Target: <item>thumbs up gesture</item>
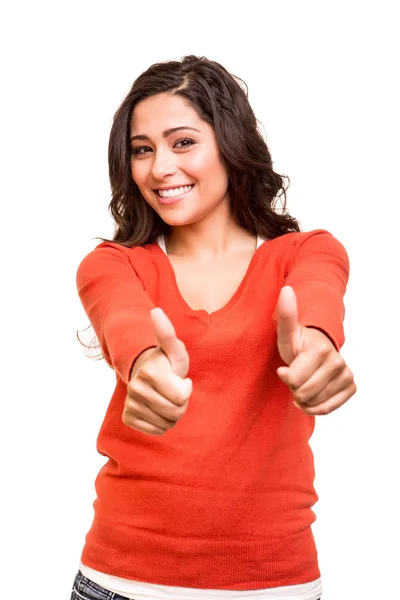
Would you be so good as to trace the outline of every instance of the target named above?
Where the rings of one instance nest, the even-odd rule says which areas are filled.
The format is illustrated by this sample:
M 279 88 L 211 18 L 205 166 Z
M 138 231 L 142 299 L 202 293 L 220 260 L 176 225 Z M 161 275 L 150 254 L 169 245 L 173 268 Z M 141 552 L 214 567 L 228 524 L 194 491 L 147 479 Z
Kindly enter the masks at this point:
M 162 435 L 176 424 L 186 411 L 189 398 L 192 392 L 192 380 L 186 377 L 189 367 L 189 357 L 183 342 L 177 338 L 175 330 L 171 322 L 161 309 L 157 308 L 150 312 L 155 333 L 159 343 L 157 347 L 144 351 L 135 362 L 127 389 L 122 418 L 123 423 L 136 430 L 151 435 Z
M 293 403 L 305 413 L 309 415 L 324 415 L 333 411 L 345 403 L 357 390 L 352 373 L 328 336 L 316 328 L 302 326 L 298 321 L 297 301 L 294 290 L 290 286 L 286 286 L 281 289 L 277 307 L 278 324 L 277 335 L 277 344 L 279 353 L 282 359 L 288 366 L 276 369 L 278 376 L 290 389 L 295 399 Z

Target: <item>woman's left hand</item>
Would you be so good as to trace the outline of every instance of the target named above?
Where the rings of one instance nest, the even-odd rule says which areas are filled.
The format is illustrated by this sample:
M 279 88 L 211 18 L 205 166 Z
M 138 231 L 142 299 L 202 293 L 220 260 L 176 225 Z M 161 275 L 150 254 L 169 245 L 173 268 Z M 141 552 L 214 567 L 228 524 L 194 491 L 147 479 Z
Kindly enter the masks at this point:
M 356 393 L 357 389 L 352 373 L 328 336 L 316 328 L 303 326 L 298 322 L 296 297 L 293 288 L 286 286 L 281 290 L 278 302 L 277 311 L 278 320 L 277 339 L 278 350 L 282 360 L 289 366 L 277 368 L 277 373 L 279 377 L 290 389 L 295 399 L 295 405 L 309 415 L 326 415 L 337 409 Z

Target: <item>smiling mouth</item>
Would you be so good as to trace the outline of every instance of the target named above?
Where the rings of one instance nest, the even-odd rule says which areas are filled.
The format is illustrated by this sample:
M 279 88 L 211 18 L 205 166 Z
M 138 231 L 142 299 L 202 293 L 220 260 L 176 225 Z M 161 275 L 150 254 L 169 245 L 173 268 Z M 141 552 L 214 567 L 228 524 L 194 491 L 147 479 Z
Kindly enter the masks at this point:
M 195 184 L 191 184 L 191 185 L 184 186 L 180 186 L 176 188 L 172 188 L 168 190 L 157 189 L 155 191 L 160 198 L 167 199 L 172 199 L 180 197 L 185 194 L 189 192 L 193 189 L 194 185 Z
M 170 191 L 168 195 L 164 196 L 160 196 L 160 190 L 155 190 L 156 196 L 157 194 L 158 202 L 162 205 L 170 205 L 175 204 L 191 192 L 194 188 L 194 184 L 189 186 L 183 186 L 179 188 L 176 188 Z

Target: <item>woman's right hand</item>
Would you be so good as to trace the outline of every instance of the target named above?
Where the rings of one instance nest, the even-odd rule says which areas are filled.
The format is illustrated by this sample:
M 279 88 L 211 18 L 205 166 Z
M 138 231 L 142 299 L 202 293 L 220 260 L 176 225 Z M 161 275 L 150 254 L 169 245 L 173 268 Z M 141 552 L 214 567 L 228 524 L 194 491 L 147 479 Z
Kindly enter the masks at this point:
M 159 346 L 144 351 L 136 360 L 132 368 L 131 377 L 127 387 L 127 394 L 122 415 L 122 420 L 124 424 L 138 431 L 151 435 L 162 435 L 176 424 L 186 411 L 192 391 L 192 380 L 186 377 L 189 367 L 189 357 L 183 342 L 177 338 L 173 325 L 161 309 L 157 308 L 150 312 Z

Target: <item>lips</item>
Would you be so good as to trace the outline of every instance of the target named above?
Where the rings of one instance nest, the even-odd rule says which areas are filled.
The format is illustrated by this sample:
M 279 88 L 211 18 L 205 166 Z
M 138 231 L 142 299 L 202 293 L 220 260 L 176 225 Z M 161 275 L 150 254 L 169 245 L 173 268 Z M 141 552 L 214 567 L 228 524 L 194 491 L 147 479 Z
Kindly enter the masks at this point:
M 195 184 L 186 184 L 182 185 L 176 185 L 163 188 L 158 188 L 153 191 L 157 193 L 161 196 L 162 195 L 158 192 L 167 192 L 173 190 L 177 190 L 181 188 L 194 187 Z
M 163 205 L 170 205 L 174 204 L 184 197 L 191 193 L 191 192 L 194 188 L 194 184 L 189 184 L 191 185 L 191 189 L 182 193 L 182 194 L 176 196 L 166 197 L 161 197 L 158 190 L 154 190 L 157 196 L 158 202 Z M 171 189 L 176 189 L 174 188 L 168 188 Z M 179 186 L 182 187 L 186 187 L 184 186 Z

